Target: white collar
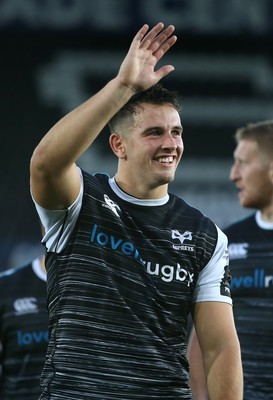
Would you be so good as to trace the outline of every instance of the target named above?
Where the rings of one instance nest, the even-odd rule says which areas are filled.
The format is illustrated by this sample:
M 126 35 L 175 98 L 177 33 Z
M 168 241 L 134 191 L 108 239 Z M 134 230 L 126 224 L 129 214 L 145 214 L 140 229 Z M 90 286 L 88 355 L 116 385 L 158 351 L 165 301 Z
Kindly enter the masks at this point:
M 273 230 L 273 222 L 264 221 L 262 218 L 260 209 L 258 210 L 255 215 L 256 222 L 259 227 L 266 230 Z
M 133 204 L 144 206 L 160 206 L 166 204 L 169 200 L 169 194 L 167 194 L 163 197 L 159 199 L 139 199 L 128 194 L 122 191 L 118 185 L 117 184 L 114 177 L 110 178 L 109 179 L 109 184 L 111 188 L 115 193 L 117 196 L 126 201 Z

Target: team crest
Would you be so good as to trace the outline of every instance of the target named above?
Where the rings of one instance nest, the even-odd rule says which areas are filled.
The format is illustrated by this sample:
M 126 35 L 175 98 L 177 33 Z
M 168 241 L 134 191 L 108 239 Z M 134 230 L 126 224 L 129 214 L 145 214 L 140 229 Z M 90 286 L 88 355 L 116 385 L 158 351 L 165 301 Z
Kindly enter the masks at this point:
M 186 244 L 183 242 L 188 241 L 192 241 L 193 237 L 192 236 L 192 232 L 187 230 L 183 233 L 181 233 L 177 230 L 172 230 L 172 239 L 178 240 L 181 243 L 179 244 L 173 244 L 173 248 L 177 250 L 183 250 L 190 251 L 194 251 L 194 246 L 190 244 Z

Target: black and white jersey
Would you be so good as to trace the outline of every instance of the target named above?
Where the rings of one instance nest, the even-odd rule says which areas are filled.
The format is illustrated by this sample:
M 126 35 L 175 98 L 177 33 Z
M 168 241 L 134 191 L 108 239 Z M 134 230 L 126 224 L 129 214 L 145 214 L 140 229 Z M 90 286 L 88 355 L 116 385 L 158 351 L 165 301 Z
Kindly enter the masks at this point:
M 236 327 L 241 345 L 242 356 L 244 371 L 244 379 L 245 393 L 244 400 L 266 400 L 273 399 L 273 350 L 272 346 L 273 330 L 273 224 L 267 224 L 260 219 L 259 212 L 232 225 L 225 230 L 229 241 L 230 266 L 232 276 L 231 289 Z
M 0 279 L 0 336 L 1 346 L 0 357 L 1 367 L 0 400 L 36 400 L 41 392 L 40 381 L 41 372 L 45 361 L 45 357 L 48 340 L 48 315 L 46 303 L 46 274 L 42 272 L 39 259 L 35 259 L 33 262 L 2 272 Z
M 154 399 L 191 399 L 185 341 L 188 316 L 195 301 L 221 301 L 231 303 L 228 284 L 227 247 L 227 238 L 209 219 L 177 197 L 171 194 L 161 201 L 135 199 L 121 191 L 113 180 L 102 174 L 90 175 L 83 172 L 83 194 L 80 210 L 72 229 L 70 214 L 75 218 L 75 204 L 65 212 L 47 211 L 36 205 L 38 212 L 47 232 L 43 241 L 48 250 L 46 265 L 48 276 L 48 298 L 50 322 L 50 339 L 42 381 L 44 389 L 40 399 L 88 400 L 93 399 L 117 400 Z

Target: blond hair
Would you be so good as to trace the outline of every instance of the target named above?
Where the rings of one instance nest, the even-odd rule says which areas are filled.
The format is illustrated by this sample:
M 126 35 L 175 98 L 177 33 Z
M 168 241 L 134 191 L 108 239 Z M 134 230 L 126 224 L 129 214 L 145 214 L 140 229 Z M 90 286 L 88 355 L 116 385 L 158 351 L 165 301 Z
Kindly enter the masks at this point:
M 256 142 L 261 152 L 269 161 L 273 161 L 273 120 L 264 121 L 255 123 L 250 123 L 245 126 L 238 129 L 235 134 L 235 139 L 238 144 L 242 140 L 250 140 Z

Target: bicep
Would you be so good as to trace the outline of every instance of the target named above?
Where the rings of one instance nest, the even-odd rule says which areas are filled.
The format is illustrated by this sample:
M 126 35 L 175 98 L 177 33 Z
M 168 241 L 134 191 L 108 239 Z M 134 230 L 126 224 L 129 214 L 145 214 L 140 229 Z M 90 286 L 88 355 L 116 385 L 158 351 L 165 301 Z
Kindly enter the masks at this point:
M 81 185 L 80 169 L 74 164 L 69 168 L 61 173 L 57 173 L 53 175 L 47 175 L 31 169 L 30 184 L 31 194 L 35 201 L 43 208 L 56 210 L 60 209 L 64 209 L 72 204 L 79 194 Z

